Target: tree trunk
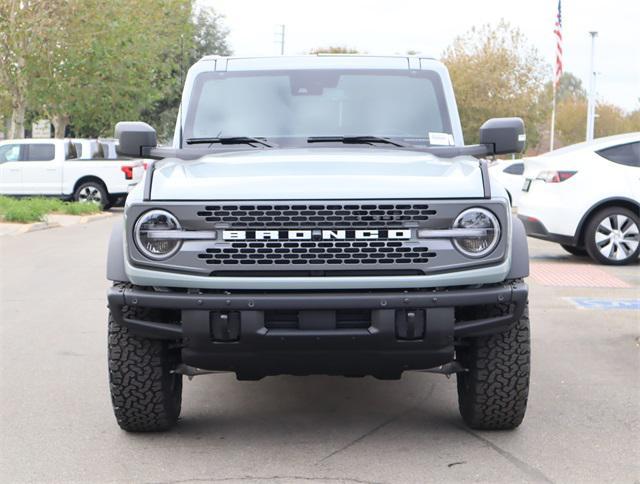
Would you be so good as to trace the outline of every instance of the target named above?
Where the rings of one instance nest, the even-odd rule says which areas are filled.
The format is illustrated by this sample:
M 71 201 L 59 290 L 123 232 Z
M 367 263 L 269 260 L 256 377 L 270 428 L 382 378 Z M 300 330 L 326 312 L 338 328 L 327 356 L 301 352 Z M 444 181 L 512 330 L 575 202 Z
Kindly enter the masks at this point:
M 10 127 L 9 132 L 9 139 L 19 139 L 24 138 L 24 123 L 26 108 L 26 103 L 24 99 L 20 99 L 14 98 L 12 102 L 12 111 Z
M 55 114 L 52 119 L 52 123 L 54 127 L 54 137 L 60 139 L 65 137 L 66 128 L 69 123 L 69 116 L 65 114 Z

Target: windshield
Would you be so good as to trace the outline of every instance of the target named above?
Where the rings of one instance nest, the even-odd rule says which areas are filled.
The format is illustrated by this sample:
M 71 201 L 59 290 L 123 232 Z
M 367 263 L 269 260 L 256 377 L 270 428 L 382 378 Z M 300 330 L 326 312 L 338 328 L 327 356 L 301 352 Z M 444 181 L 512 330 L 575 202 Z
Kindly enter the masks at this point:
M 372 136 L 405 139 L 427 143 L 430 133 L 451 133 L 451 126 L 440 79 L 436 72 L 428 71 L 390 70 L 329 70 L 308 70 L 221 72 L 202 73 L 196 78 L 184 126 L 184 139 L 210 137 L 243 137 L 289 139 L 306 143 L 307 138 L 323 136 Z

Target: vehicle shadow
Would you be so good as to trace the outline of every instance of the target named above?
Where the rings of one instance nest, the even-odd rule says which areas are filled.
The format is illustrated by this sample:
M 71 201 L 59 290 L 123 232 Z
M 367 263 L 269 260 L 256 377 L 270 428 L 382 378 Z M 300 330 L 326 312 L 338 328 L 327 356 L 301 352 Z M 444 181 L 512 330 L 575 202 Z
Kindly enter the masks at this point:
M 226 374 L 200 378 L 198 382 L 185 382 L 183 411 L 181 421 L 167 437 L 174 436 L 182 443 L 225 440 L 227 445 L 237 440 L 239 444 L 269 444 L 334 440 L 376 432 L 392 424 L 404 433 L 460 433 L 462 423 L 458 415 L 455 382 L 440 375 L 420 373 L 408 373 L 399 381 L 383 381 L 370 378 L 350 378 L 321 376 L 299 377 L 269 377 L 256 382 L 238 382 L 233 375 Z

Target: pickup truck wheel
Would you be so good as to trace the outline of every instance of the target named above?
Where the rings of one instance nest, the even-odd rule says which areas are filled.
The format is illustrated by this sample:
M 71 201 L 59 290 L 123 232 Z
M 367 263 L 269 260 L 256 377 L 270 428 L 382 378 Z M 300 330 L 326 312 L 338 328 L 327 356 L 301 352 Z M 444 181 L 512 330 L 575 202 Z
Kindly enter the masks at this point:
M 168 342 L 141 337 L 131 334 L 128 329 L 118 324 L 109 313 L 108 358 L 110 389 L 113 407 L 117 422 L 123 430 L 131 432 L 151 432 L 168 430 L 177 423 L 181 410 L 182 388 L 182 375 L 170 372 L 179 361 L 179 351 L 169 349 Z
M 110 204 L 109 196 L 105 187 L 101 183 L 92 181 L 86 182 L 78 186 L 73 195 L 74 200 L 81 203 L 95 203 L 106 209 Z
M 609 207 L 598 212 L 590 218 L 585 231 L 585 246 L 590 257 L 597 262 L 609 265 L 624 265 L 635 261 L 640 254 L 640 219 L 637 213 L 622 207 Z
M 470 344 L 457 350 L 457 359 L 469 370 L 457 374 L 459 410 L 464 421 L 471 428 L 481 430 L 510 430 L 519 426 L 525 416 L 529 388 L 530 366 L 530 338 L 528 308 L 526 306 L 523 316 L 508 329 L 500 333 L 466 340 Z

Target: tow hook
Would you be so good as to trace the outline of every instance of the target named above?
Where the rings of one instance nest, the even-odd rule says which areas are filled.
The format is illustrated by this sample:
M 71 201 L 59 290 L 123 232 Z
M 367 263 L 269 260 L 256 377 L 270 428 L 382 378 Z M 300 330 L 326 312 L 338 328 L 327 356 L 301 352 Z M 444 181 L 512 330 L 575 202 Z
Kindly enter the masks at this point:
M 174 369 L 169 372 L 172 374 L 181 374 L 187 376 L 191 380 L 195 376 L 208 374 L 225 373 L 229 373 L 224 371 L 219 371 L 205 370 L 187 365 L 180 363 Z
M 417 371 L 432 373 L 443 374 L 448 377 L 453 374 L 462 372 L 466 372 L 469 370 L 456 361 L 453 361 L 440 366 L 424 370 L 419 370 Z

